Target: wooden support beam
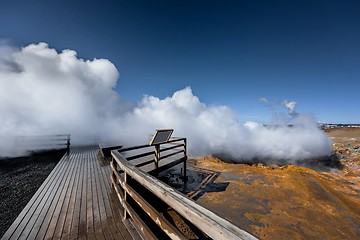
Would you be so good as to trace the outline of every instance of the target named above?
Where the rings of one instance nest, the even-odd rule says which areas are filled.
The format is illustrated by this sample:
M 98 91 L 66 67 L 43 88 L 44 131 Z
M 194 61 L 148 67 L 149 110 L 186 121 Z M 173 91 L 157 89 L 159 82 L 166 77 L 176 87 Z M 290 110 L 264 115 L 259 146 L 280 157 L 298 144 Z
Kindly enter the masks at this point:
M 127 160 L 130 161 L 134 159 L 140 158 L 154 154 L 155 154 L 155 151 L 150 151 L 148 152 L 147 152 L 140 154 L 127 157 Z
M 171 239 L 180 239 L 184 240 L 186 239 L 184 235 L 177 229 L 167 220 L 154 208 L 130 186 L 128 184 L 124 183 L 123 184 L 123 188 L 133 199 L 146 213 Z
M 160 156 L 160 145 L 158 144 L 153 146 L 155 147 L 155 162 L 156 168 L 158 168 L 160 159 L 161 159 Z
M 135 227 L 141 235 L 143 235 L 146 240 L 156 240 L 158 239 L 154 234 L 149 228 L 146 224 L 138 215 L 126 201 L 124 207 L 129 214 L 131 218 L 134 222 L 135 223 L 134 225 Z
M 174 166 L 179 164 L 184 161 L 185 161 L 184 157 L 179 159 L 178 159 L 171 162 L 165 165 L 159 167 L 149 172 L 149 174 L 155 175 L 168 169 Z
M 186 183 L 187 179 L 187 168 L 186 164 L 187 158 L 187 140 L 185 137 L 184 142 L 184 157 L 185 159 L 183 165 L 184 163 L 184 180 Z
M 240 229 L 226 220 L 220 217 L 209 210 L 199 205 L 195 202 L 179 192 L 159 180 L 135 167 L 135 166 L 131 164 L 117 151 L 112 151 L 112 155 L 117 163 L 126 174 L 132 177 L 136 181 L 142 185 L 167 204 L 189 221 L 213 239 L 238 239 L 255 240 L 256 238 L 242 229 Z
M 162 156 L 158 159 L 160 160 L 173 156 L 177 154 L 185 152 L 183 151 L 185 150 L 180 150 L 175 152 L 174 152 L 167 155 Z
M 162 152 L 166 151 L 180 147 L 184 147 L 186 145 L 182 144 L 176 144 L 176 145 L 164 148 L 163 148 L 159 151 Z
M 124 148 L 117 150 L 120 152 L 130 151 L 144 148 L 149 147 L 153 147 L 149 145 L 139 145 L 141 146 L 136 146 L 132 147 Z
M 171 138 L 170 140 L 165 143 L 167 144 L 171 143 L 185 140 L 187 138 Z

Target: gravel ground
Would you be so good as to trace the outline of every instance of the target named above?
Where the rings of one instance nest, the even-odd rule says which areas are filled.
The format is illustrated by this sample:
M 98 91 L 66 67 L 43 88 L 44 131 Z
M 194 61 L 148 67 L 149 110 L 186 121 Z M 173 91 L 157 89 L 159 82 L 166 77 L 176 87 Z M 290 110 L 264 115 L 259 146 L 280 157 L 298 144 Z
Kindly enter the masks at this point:
M 55 151 L 34 154 L 30 156 L 4 159 L 0 159 L 0 236 L 2 236 L 10 226 L 34 194 L 64 154 L 66 150 L 59 150 Z

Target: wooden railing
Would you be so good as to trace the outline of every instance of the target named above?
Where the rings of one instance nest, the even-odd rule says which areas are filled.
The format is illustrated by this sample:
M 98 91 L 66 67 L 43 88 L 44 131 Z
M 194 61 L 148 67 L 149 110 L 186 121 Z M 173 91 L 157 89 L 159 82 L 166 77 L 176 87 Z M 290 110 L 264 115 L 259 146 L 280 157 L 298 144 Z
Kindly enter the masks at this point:
M 156 205 L 167 205 L 209 237 L 213 239 L 256 239 L 256 238 L 205 208 L 199 205 L 195 202 L 173 188 L 164 183 L 155 177 L 139 168 L 145 165 L 139 164 L 134 164 L 130 161 L 154 154 L 155 172 L 158 173 L 160 168 L 159 162 L 165 159 L 179 154 L 183 154 L 183 156 L 171 162 L 176 163 L 184 162 L 184 175 L 186 175 L 186 139 L 181 138 L 171 140 L 164 145 L 171 145 L 166 147 L 156 146 L 155 150 L 137 154 L 133 156 L 125 157 L 124 152 L 146 148 L 153 147 L 153 146 L 146 145 L 111 151 L 112 158 L 111 163 L 112 172 L 111 177 L 112 183 L 120 202 L 124 209 L 123 216 L 124 220 L 130 217 L 140 233 L 145 239 L 157 239 L 159 236 L 151 229 L 149 221 L 156 224 L 169 239 L 186 239 L 183 233 L 179 231 L 177 227 L 163 216 L 152 203 L 156 202 Z M 141 208 L 149 220 L 144 220 L 139 211 L 135 211 L 135 208 Z M 172 151 L 172 152 L 161 157 L 161 152 Z M 153 200 L 149 201 L 150 195 L 155 196 L 157 200 Z M 146 191 L 152 194 L 142 193 Z M 182 140 L 184 143 L 177 143 Z M 146 190 L 138 190 L 142 188 Z
M 41 151 L 46 150 L 67 149 L 67 151 L 69 151 L 70 145 L 70 139 L 71 135 L 69 134 L 59 134 L 55 135 L 49 135 L 27 136 L 17 136 L 14 141 L 15 142 L 14 144 L 15 148 L 20 150 L 27 151 Z

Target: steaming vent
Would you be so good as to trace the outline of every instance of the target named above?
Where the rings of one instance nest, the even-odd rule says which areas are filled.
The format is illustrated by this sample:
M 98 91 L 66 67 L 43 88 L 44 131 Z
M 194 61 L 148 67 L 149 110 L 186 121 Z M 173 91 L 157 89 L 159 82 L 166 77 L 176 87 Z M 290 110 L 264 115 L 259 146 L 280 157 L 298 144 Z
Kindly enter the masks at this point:
M 72 144 L 93 144 L 102 141 L 115 142 L 128 145 L 137 145 L 147 141 L 145 136 L 149 136 L 155 129 L 176 129 L 176 135 L 187 136 L 189 143 L 189 154 L 198 156 L 203 155 L 223 154 L 234 160 L 249 161 L 256 159 L 280 159 L 289 163 L 331 155 L 331 142 L 319 128 L 313 116 L 296 112 L 296 102 L 286 100 L 279 103 L 289 111 L 287 116 L 277 114 L 274 123 L 280 127 L 270 128 L 256 122 L 241 122 L 233 110 L 226 106 L 205 104 L 193 93 L 190 87 L 182 89 L 165 98 L 146 95 L 136 104 L 132 104 L 122 99 L 114 87 L 121 88 L 121 83 L 118 84 L 119 72 L 112 62 L 106 59 L 85 60 L 77 57 L 77 52 L 68 49 L 58 52 L 44 43 L 37 43 L 18 49 L 5 45 L 0 46 L 0 89 L 0 155 L 9 155 L 8 137 L 16 135 L 28 136 L 41 134 L 48 135 L 58 132 L 71 133 Z M 262 98 L 261 102 L 269 104 L 269 100 Z M 289 123 L 294 127 L 288 128 Z

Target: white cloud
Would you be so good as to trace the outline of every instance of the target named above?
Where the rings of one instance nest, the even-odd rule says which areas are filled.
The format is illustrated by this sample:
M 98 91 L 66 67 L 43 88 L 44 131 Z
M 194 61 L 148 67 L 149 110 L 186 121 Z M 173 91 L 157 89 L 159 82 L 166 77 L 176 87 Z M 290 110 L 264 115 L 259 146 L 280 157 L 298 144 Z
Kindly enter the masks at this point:
M 0 82 L 0 127 L 1 134 L 8 135 L 27 135 L 45 133 L 72 132 L 75 136 L 84 134 L 97 137 L 101 132 L 99 128 L 103 124 L 102 119 L 108 112 L 110 108 L 120 103 L 117 93 L 112 89 L 115 85 L 119 75 L 117 70 L 111 62 L 104 59 L 84 60 L 76 58 L 76 52 L 68 50 L 58 53 L 53 49 L 49 48 L 46 43 L 28 45 L 20 50 L 15 50 L 1 61 Z M 4 67 L 6 65 L 18 66 L 19 71 Z
M 285 100 L 282 103 L 288 110 L 289 115 L 294 116 L 298 115 L 298 114 L 295 110 L 297 103 L 298 102 Z
M 268 103 L 269 101 L 268 102 L 267 98 L 261 97 L 263 98 L 259 98 L 258 101 L 264 103 Z
M 316 126 L 313 120 L 298 119 L 293 128 L 284 127 L 274 128 L 268 128 L 254 122 L 240 123 L 232 110 L 225 106 L 208 106 L 200 101 L 192 92 L 190 87 L 177 91 L 170 97 L 162 99 L 152 96 L 145 96 L 134 108 L 128 109 L 114 90 L 119 74 L 114 65 L 106 59 L 83 60 L 78 58 L 75 51 L 65 50 L 59 53 L 44 43 L 28 45 L 20 50 L 4 46 L 0 47 L 0 51 L 6 51 L 0 62 L 0 131 L 1 137 L 12 135 L 29 135 L 63 133 L 71 133 L 74 143 L 87 143 L 101 139 L 113 139 L 125 145 L 143 144 L 147 142 L 156 128 L 174 128 L 177 136 L 188 137 L 190 153 L 199 155 L 204 154 L 225 153 L 235 159 L 270 158 L 295 160 L 326 155 L 330 154 L 331 145 L 328 139 Z M 5 154 L 6 146 L 0 144 L 0 155 Z M 294 109 L 296 104 L 286 107 Z

